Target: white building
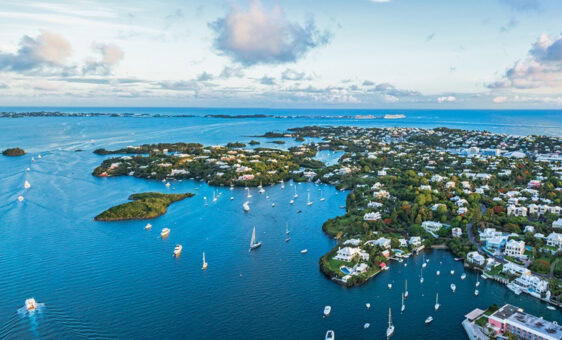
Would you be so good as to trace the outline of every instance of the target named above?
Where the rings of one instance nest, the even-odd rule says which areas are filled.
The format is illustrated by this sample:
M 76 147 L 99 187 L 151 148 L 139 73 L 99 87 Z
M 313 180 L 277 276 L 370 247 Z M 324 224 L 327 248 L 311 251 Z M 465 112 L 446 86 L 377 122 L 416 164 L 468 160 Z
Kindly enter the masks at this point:
M 390 249 L 391 247 L 391 240 L 383 237 L 372 242 L 374 246 L 375 245 L 386 249 Z
M 482 266 L 485 264 L 486 260 L 484 256 L 475 251 L 471 252 L 470 251 L 467 255 L 467 261 L 474 264 L 481 266 Z
M 480 241 L 486 241 L 489 239 L 497 237 L 502 236 L 502 232 L 500 231 L 496 231 L 496 229 L 494 228 L 486 228 L 481 232 L 479 233 Z
M 512 204 L 508 206 L 507 211 L 507 215 L 522 216 L 527 216 L 527 208 L 525 207 L 519 207 Z
M 555 228 L 562 228 L 562 218 L 561 218 L 557 219 L 558 220 L 552 222 L 552 227 Z
M 430 232 L 436 232 L 440 230 L 443 226 L 443 224 L 439 222 L 431 221 L 424 221 L 421 226 L 427 231 Z
M 553 232 L 546 237 L 547 245 L 558 249 L 562 248 L 562 234 Z
M 511 239 L 506 243 L 504 253 L 506 256 L 519 257 L 523 255 L 525 251 L 525 242 L 523 241 L 518 241 Z
M 526 275 L 523 275 L 518 278 L 514 280 L 514 283 L 531 292 L 535 292 L 541 294 L 547 291 L 549 285 L 548 281 L 542 279 L 537 276 L 530 274 Z
M 421 245 L 421 237 L 417 236 L 414 236 L 409 239 L 409 244 L 415 247 L 417 247 Z
M 346 247 L 338 249 L 337 253 L 334 259 L 346 262 L 350 262 L 352 261 L 354 257 L 358 256 L 362 260 L 368 261 L 369 259 L 369 254 L 356 247 L 350 248 L 352 247 Z
M 462 235 L 462 229 L 457 227 L 453 228 L 452 229 L 452 236 L 456 238 L 460 238 Z
M 503 265 L 502 272 L 506 272 L 513 275 L 529 275 L 531 274 L 530 270 L 524 267 L 511 262 L 507 262 Z
M 535 230 L 534 226 L 528 225 L 529 226 L 525 226 L 524 232 L 527 233 L 527 232 L 534 233 L 535 231 Z
M 367 221 L 376 221 L 380 219 L 381 219 L 381 214 L 378 212 L 373 212 L 369 213 L 366 213 L 364 216 L 364 220 Z

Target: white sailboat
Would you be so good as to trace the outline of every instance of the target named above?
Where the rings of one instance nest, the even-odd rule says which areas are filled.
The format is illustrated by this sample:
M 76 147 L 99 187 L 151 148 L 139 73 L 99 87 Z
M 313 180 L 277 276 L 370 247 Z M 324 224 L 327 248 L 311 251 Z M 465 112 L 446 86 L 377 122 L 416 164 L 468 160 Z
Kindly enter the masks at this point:
M 308 193 L 307 200 L 307 204 L 306 202 L 307 206 L 313 205 L 312 204 L 312 202 L 310 200 L 310 193 Z
M 423 274 L 423 268 L 421 271 L 420 279 L 420 283 L 421 285 L 424 281 Z
M 245 212 L 249 212 L 250 210 L 249 203 L 248 201 L 243 204 L 243 209 Z
M 464 272 L 461 276 L 461 280 L 464 280 L 466 278 L 466 274 Z
M 31 187 L 30 183 L 26 180 L 24 183 L 24 187 L 25 189 L 29 189 Z
M 401 312 L 404 312 L 405 308 L 404 299 L 404 293 L 402 293 L 402 301 Z
M 294 197 L 295 199 L 299 197 L 298 196 L 296 189 L 296 186 L 294 186 L 294 193 L 295 191 Z
M 213 192 L 213 202 L 216 202 L 217 200 L 217 198 L 214 191 Z
M 203 263 L 202 268 L 202 270 L 206 270 L 208 265 L 205 258 L 205 252 L 203 252 L 202 259 Z
M 287 235 L 291 233 L 290 232 L 288 228 L 288 221 L 286 224 L 286 233 Z
M 253 229 L 252 236 L 250 246 L 250 251 L 259 248 L 261 246 L 261 242 L 256 242 L 255 239 L 255 225 Z
M 454 275 L 454 272 L 456 271 L 452 270 L 450 272 L 451 275 Z
M 479 278 L 479 273 L 477 273 L 477 282 L 475 283 L 475 287 L 478 287 L 480 285 Z
M 245 188 L 247 189 L 247 198 L 251 198 L 252 196 L 250 192 L 250 189 L 249 188 Z
M 331 311 L 331 306 L 327 305 L 328 306 L 325 306 L 323 314 L 324 314 L 324 317 L 328 317 L 330 315 Z
M 440 306 L 440 304 L 438 302 L 438 293 L 436 293 L 436 301 L 435 305 L 434 307 L 436 312 L 439 308 Z
M 149 223 L 143 228 L 146 230 L 150 230 L 152 227 L 153 226 Z
M 261 180 L 260 182 L 259 189 L 259 193 L 261 194 L 265 193 L 265 189 L 264 191 Z
M 474 291 L 474 295 L 477 296 L 479 295 L 479 291 L 477 289 Z
M 323 193 L 321 189 L 320 188 L 321 196 L 320 201 L 324 201 L 326 199 L 323 197 Z
M 174 249 L 174 255 L 175 257 L 179 257 L 181 254 L 183 248 L 181 244 L 177 244 Z
M 394 333 L 395 328 L 393 324 L 392 325 L 391 316 L 391 310 L 389 307 L 389 324 L 386 333 L 387 338 L 392 336 Z
M 455 284 L 451 284 L 450 287 L 453 292 L 457 291 L 456 290 L 456 285 Z
M 423 255 L 423 259 L 422 268 L 424 268 L 428 265 L 427 264 L 425 260 L 425 255 Z
M 408 296 L 407 280 L 405 280 L 405 288 L 404 297 L 407 298 Z

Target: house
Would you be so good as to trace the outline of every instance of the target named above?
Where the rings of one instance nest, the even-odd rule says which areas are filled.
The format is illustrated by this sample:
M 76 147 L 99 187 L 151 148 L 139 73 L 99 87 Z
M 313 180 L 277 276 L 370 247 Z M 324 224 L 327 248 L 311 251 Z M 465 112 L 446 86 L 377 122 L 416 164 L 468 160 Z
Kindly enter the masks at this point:
M 525 242 L 523 241 L 518 241 L 511 239 L 505 244 L 505 248 L 504 253 L 506 256 L 519 257 L 523 255 L 525 251 Z
M 527 232 L 534 233 L 535 231 L 535 230 L 534 226 L 533 226 L 527 225 L 529 226 L 525 226 L 524 232 L 527 233 Z
M 381 214 L 378 212 L 372 212 L 370 213 L 366 213 L 364 216 L 364 220 L 367 221 L 376 221 L 381 219 Z
M 558 220 L 552 222 L 552 228 L 562 228 L 562 218 L 561 218 L 557 219 Z
M 415 247 L 417 247 L 421 245 L 421 237 L 417 236 L 414 236 L 410 238 L 408 242 L 409 242 L 409 244 Z
M 436 232 L 440 230 L 443 226 L 443 224 L 439 222 L 431 221 L 424 221 L 421 226 L 425 230 L 429 232 Z
M 362 260 L 368 261 L 369 259 L 369 254 L 357 247 L 346 247 L 338 249 L 337 253 L 334 259 L 346 262 L 350 262 L 352 261 L 354 257 L 358 256 Z
M 400 247 L 407 247 L 408 245 L 408 243 L 406 239 L 399 239 L 400 245 Z
M 467 261 L 473 264 L 475 264 L 479 266 L 483 266 L 485 264 L 486 260 L 484 256 L 480 255 L 477 251 L 472 251 L 474 252 L 469 252 L 467 255 Z
M 491 251 L 501 252 L 502 248 L 504 248 L 507 241 L 507 236 L 499 236 L 497 237 L 491 238 L 486 241 L 486 248 Z
M 545 320 L 541 317 L 539 317 L 526 313 L 520 308 L 512 305 L 506 304 L 498 310 L 488 317 L 488 327 L 492 329 L 495 334 L 500 335 L 507 333 L 514 334 L 516 338 L 525 339 L 558 340 L 562 338 L 562 329 L 555 323 Z
M 456 187 L 455 186 L 455 182 L 451 181 L 450 181 L 448 182 L 447 182 L 445 186 L 447 189 L 452 188 Z
M 525 207 L 519 207 L 512 204 L 508 206 L 507 211 L 507 215 L 522 216 L 527 216 L 527 208 Z
M 541 182 L 538 180 L 533 180 L 529 181 L 529 182 L 527 186 L 529 188 L 539 188 L 541 186 Z
M 452 229 L 452 236 L 455 238 L 460 238 L 462 235 L 462 229 L 457 227 L 453 228 Z
M 524 267 L 511 262 L 507 262 L 503 265 L 502 272 L 504 273 L 508 273 L 512 275 L 529 275 L 531 274 L 530 270 Z
M 487 241 L 488 239 L 500 236 L 502 236 L 502 232 L 498 231 L 497 232 L 495 228 L 486 228 L 481 232 L 479 233 L 480 241 Z
M 468 211 L 469 210 L 465 207 L 461 207 L 457 209 L 457 214 L 459 215 L 466 214 Z
M 383 204 L 378 202 L 372 202 L 372 201 L 367 204 L 368 209 L 369 208 L 378 208 L 383 206 Z
M 380 170 L 377 172 L 378 177 L 379 176 L 386 176 L 387 174 L 386 170 L 384 169 Z
M 562 248 L 562 234 L 553 232 L 546 237 L 547 245 L 555 248 L 560 249 Z
M 530 274 L 528 275 L 523 275 L 513 281 L 516 284 L 528 292 L 533 293 L 533 292 L 538 294 L 547 293 L 549 284 L 548 281 L 544 280 L 539 277 L 535 275 Z
M 431 186 L 429 185 L 421 185 L 420 188 L 420 190 L 425 191 L 431 191 Z
M 432 176 L 430 180 L 432 181 L 430 182 L 439 182 L 443 181 L 444 178 L 442 176 L 435 174 L 437 175 Z
M 383 237 L 374 241 L 373 244 L 382 248 L 389 249 L 391 248 L 391 240 Z
M 377 198 L 390 198 L 390 194 L 385 190 L 379 190 L 381 191 L 377 191 L 373 192 L 374 197 Z

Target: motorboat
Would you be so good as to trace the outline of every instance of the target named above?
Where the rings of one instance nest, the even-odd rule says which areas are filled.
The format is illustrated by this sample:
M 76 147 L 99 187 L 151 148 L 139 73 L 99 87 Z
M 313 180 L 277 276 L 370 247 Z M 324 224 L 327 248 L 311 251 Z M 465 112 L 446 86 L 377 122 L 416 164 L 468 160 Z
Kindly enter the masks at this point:
M 38 307 L 38 305 L 35 299 L 34 298 L 30 298 L 25 300 L 25 306 L 27 311 L 35 311 Z
M 174 249 L 174 256 L 176 257 L 180 256 L 183 248 L 181 244 L 177 244 Z
M 474 295 L 477 296 L 479 295 L 479 291 L 477 289 L 474 291 Z
M 436 272 L 437 277 L 438 276 L 440 275 L 440 271 L 438 269 Z
M 331 306 L 327 305 L 327 307 L 326 305 L 323 312 L 324 316 L 324 317 L 328 317 L 330 315 L 331 311 Z
M 24 187 L 25 189 L 29 189 L 31 187 L 30 183 L 26 180 L 24 183 Z
M 392 285 L 390 282 L 388 285 L 388 289 L 392 289 Z
M 363 326 L 364 329 L 368 329 L 370 327 L 370 323 L 365 323 Z
M 163 228 L 160 235 L 161 235 L 162 239 L 163 238 L 167 237 L 170 233 L 170 229 L 168 228 Z
M 454 292 L 456 291 L 456 286 L 454 283 L 450 285 L 451 290 Z
M 405 287 L 404 298 L 407 298 L 408 296 L 407 280 L 405 280 Z
M 24 198 L 23 196 L 19 196 L 18 199 L 19 202 L 21 202 L 25 199 Z
M 302 254 L 306 254 L 308 251 L 308 249 L 304 249 L 299 252 Z
M 436 302 L 434 306 L 436 312 L 440 307 L 440 304 L 438 302 L 438 293 L 436 293 Z
M 369 309 L 370 309 L 371 305 L 370 303 L 366 303 L 366 308 Z
M 455 271 L 453 270 L 451 270 L 450 273 L 452 275 L 454 275 Z
M 547 305 L 547 309 L 552 310 L 553 311 L 557 309 L 553 306 L 549 305 L 548 307 Z
M 277 205 L 274 203 L 273 202 L 271 206 L 274 207 Z
M 208 262 L 207 264 L 205 257 L 205 252 L 203 252 L 202 259 L 203 263 L 202 266 L 202 270 L 206 270 L 208 266 Z
M 466 278 L 466 274 L 464 272 L 461 276 L 461 280 L 464 280 Z
M 427 325 L 433 321 L 433 317 L 432 316 L 428 316 L 430 317 L 426 318 L 425 323 Z
M 290 204 L 294 204 L 294 200 L 290 200 L 289 204 L 290 202 Z
M 289 242 L 290 241 L 290 237 L 287 237 L 285 240 L 285 242 Z
M 149 223 L 143 228 L 146 230 L 150 230 L 152 227 L 153 226 Z
M 243 208 L 244 212 L 249 212 L 250 210 L 249 203 L 248 201 L 243 204 Z
M 333 330 L 328 330 L 325 336 L 325 340 L 335 340 L 335 334 Z

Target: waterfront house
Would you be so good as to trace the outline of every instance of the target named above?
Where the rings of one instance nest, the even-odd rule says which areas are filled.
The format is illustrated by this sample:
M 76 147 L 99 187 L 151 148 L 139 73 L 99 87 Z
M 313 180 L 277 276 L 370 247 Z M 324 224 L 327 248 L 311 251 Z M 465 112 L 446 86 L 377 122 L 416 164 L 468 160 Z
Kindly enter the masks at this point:
M 522 309 L 512 305 L 506 304 L 498 310 L 488 317 L 488 327 L 492 329 L 496 335 L 503 335 L 506 333 L 510 333 L 521 339 L 561 340 L 562 336 L 562 329 L 558 324 L 546 320 L 540 317 L 525 313 Z
M 467 254 L 467 260 L 468 262 L 479 266 L 483 266 L 484 265 L 486 261 L 485 257 L 480 254 L 476 251 L 472 251 Z
M 417 247 L 421 245 L 421 237 L 417 236 L 414 236 L 410 238 L 408 242 L 409 242 L 409 244 L 415 247 Z
M 334 259 L 346 262 L 350 262 L 352 261 L 354 257 L 358 256 L 362 260 L 368 261 L 369 257 L 369 254 L 357 247 L 346 247 L 338 249 L 337 253 Z
M 436 232 L 440 230 L 443 226 L 443 224 L 439 222 L 431 221 L 425 221 L 423 222 L 422 223 L 422 228 L 427 231 L 430 232 Z
M 503 248 L 504 248 L 507 241 L 507 236 L 499 236 L 488 239 L 486 242 L 486 248 L 491 251 L 494 252 L 501 252 Z
M 549 285 L 548 281 L 544 280 L 539 277 L 535 275 L 529 274 L 525 274 L 527 275 L 522 275 L 518 278 L 513 281 L 513 283 L 517 284 L 522 290 L 534 296 L 538 297 L 542 294 L 547 292 Z
M 511 239 L 505 245 L 504 255 L 508 256 L 516 257 L 520 257 L 524 254 L 525 250 L 525 242 L 523 241 L 518 241 Z
M 502 271 L 503 273 L 507 273 L 513 275 L 528 275 L 532 274 L 530 270 L 524 267 L 508 261 L 503 266 Z

